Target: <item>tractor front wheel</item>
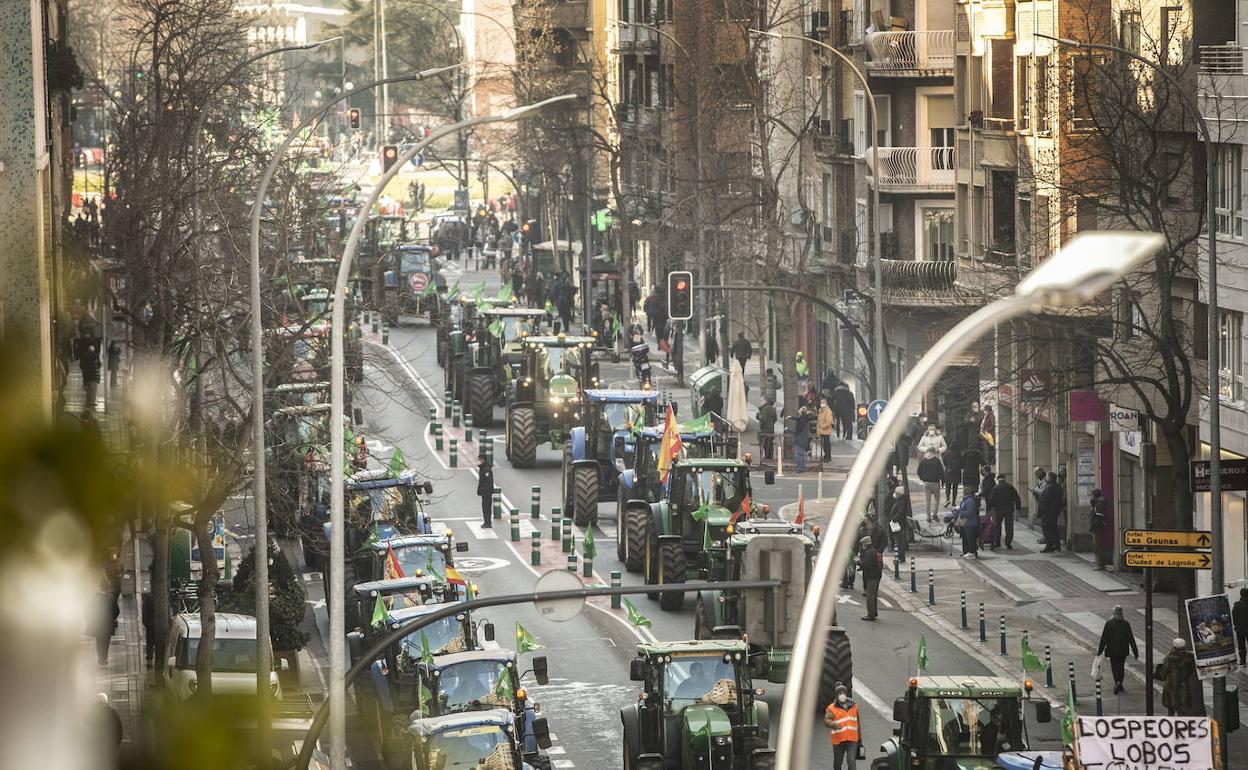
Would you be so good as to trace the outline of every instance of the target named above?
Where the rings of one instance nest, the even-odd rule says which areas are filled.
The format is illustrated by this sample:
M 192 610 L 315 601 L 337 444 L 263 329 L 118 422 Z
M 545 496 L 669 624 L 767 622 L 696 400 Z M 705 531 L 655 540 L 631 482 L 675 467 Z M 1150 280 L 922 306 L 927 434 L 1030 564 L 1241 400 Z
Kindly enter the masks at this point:
M 589 527 L 595 525 L 598 517 L 598 508 L 599 486 L 598 470 L 596 466 L 572 466 L 573 517 L 576 526 Z
M 536 430 L 534 410 L 530 407 L 518 407 L 510 410 L 508 414 L 508 430 L 506 438 L 507 453 L 514 468 L 532 468 L 536 462 Z
M 634 573 L 641 572 L 646 565 L 645 558 L 649 537 L 650 516 L 649 511 L 639 507 L 633 507 L 624 510 L 623 527 L 623 532 L 617 534 L 617 538 L 625 545 L 626 551 L 621 557 L 627 571 Z
M 485 372 L 476 372 L 471 374 L 468 381 L 466 406 L 468 413 L 472 415 L 474 427 L 489 427 L 493 424 L 494 384 L 492 376 Z
M 661 584 L 684 583 L 686 574 L 686 560 L 681 542 L 661 542 L 659 550 L 660 554 Z M 669 611 L 678 611 L 683 608 L 684 600 L 684 593 L 680 591 L 662 591 L 659 597 L 660 608 Z

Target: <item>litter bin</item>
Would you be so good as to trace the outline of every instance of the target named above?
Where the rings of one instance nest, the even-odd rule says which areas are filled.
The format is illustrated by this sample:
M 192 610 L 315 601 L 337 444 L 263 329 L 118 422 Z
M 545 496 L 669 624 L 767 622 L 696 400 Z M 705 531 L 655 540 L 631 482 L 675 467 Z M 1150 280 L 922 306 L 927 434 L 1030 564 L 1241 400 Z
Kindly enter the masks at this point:
M 727 380 L 727 370 L 717 365 L 712 364 L 703 367 L 694 372 L 690 378 L 692 418 L 697 418 L 706 413 L 706 407 L 707 399 L 716 396 L 722 405 L 724 397 L 724 387 Z

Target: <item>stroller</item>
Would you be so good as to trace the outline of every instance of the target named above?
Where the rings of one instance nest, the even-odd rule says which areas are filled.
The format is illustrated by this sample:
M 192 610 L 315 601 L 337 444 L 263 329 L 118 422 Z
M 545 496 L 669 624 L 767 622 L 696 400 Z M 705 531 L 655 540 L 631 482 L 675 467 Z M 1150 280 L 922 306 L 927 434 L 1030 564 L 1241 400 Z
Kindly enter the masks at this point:
M 978 543 L 981 548 L 990 548 L 994 541 L 994 523 L 991 515 L 985 512 L 981 512 L 978 517 L 979 526 L 978 531 Z M 961 538 L 961 527 L 957 522 L 959 515 L 957 510 L 951 510 L 944 514 L 945 531 L 944 537 L 951 538 Z

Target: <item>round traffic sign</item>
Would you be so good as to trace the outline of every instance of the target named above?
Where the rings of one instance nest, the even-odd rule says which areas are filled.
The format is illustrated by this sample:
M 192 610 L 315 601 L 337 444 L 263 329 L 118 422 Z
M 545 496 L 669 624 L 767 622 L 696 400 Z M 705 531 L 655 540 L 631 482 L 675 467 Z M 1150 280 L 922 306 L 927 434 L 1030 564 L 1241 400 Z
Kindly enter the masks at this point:
M 418 292 L 424 290 L 428 284 L 428 277 L 425 273 L 416 272 L 409 275 L 409 284 L 413 292 Z
M 877 423 L 882 412 L 887 405 L 887 401 L 882 399 L 876 399 L 869 404 L 867 410 L 867 420 L 873 425 Z
M 581 613 L 585 603 L 585 597 L 581 596 L 554 600 L 535 598 L 534 605 L 544 619 L 560 622 L 568 621 Z M 545 573 L 535 584 L 535 595 L 546 592 L 579 590 L 585 587 L 578 575 L 566 570 L 556 569 Z

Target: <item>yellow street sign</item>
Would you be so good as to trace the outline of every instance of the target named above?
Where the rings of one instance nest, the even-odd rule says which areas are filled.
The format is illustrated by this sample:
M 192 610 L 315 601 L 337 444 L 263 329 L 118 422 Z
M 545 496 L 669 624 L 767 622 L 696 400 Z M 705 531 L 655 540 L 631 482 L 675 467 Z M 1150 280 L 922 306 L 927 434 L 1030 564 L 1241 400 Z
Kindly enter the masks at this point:
M 1169 548 L 1186 548 L 1207 549 L 1212 547 L 1212 537 L 1209 531 L 1144 530 L 1136 529 L 1126 529 L 1123 534 L 1123 546 L 1128 547 Z
M 1125 562 L 1127 567 L 1147 568 L 1210 569 L 1212 564 L 1211 554 L 1207 552 L 1163 552 L 1141 551 L 1126 551 L 1125 556 Z

